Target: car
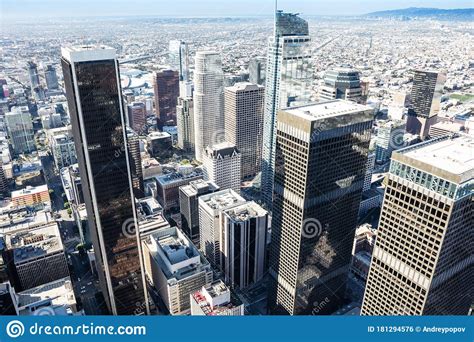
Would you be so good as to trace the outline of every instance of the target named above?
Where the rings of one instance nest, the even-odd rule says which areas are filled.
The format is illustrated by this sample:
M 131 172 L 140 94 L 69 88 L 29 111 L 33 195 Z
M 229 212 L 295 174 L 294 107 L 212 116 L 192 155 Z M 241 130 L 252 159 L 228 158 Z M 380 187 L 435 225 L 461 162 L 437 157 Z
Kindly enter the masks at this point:
M 82 291 L 79 293 L 84 294 L 88 291 L 84 290 L 80 290 Z
M 92 285 L 92 282 L 88 282 L 87 285 L 90 285 L 88 286 Z

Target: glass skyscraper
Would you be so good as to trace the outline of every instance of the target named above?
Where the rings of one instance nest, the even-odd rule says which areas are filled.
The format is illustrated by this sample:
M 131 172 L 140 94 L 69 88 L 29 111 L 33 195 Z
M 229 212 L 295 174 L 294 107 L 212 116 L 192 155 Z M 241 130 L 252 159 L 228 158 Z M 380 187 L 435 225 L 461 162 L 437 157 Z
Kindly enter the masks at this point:
M 364 183 L 373 116 L 372 108 L 349 101 L 336 100 L 281 110 L 278 114 L 272 228 L 269 262 L 270 283 L 269 290 L 269 314 L 328 314 L 338 309 L 343 302 L 361 196 Z
M 269 38 L 268 47 L 265 95 L 264 124 L 262 158 L 262 166 L 261 185 L 262 201 L 270 211 L 272 207 L 272 201 L 275 155 L 276 128 L 277 114 L 278 109 L 309 103 L 311 96 L 312 72 L 309 30 L 307 22 L 294 14 L 276 11 L 274 36 Z
M 118 63 L 115 49 L 104 47 L 62 48 L 62 65 L 65 85 L 73 132 L 88 218 L 97 264 L 97 269 L 102 290 L 110 312 L 115 315 L 126 315 L 145 313 L 147 305 L 144 277 L 142 270 L 142 256 L 137 232 L 133 233 L 133 226 L 137 227 L 137 218 L 132 188 L 132 173 L 125 126 L 125 118 L 121 93 Z

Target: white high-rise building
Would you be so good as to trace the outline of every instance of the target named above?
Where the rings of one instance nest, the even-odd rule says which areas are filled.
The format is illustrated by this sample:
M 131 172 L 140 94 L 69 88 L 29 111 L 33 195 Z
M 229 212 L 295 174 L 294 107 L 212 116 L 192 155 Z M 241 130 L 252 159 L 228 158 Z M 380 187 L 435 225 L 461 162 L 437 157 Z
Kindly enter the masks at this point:
M 283 108 L 301 105 L 310 102 L 312 93 L 311 89 L 313 80 L 311 62 L 312 58 L 311 45 L 311 39 L 309 35 L 308 23 L 295 14 L 276 11 L 274 36 L 269 37 L 265 91 L 265 106 L 264 119 L 261 186 L 262 199 L 267 208 L 271 210 L 272 205 L 273 183 L 275 171 L 276 127 L 278 111 Z
M 197 51 L 195 59 L 194 82 L 194 124 L 196 159 L 202 161 L 204 150 L 207 146 L 224 141 L 224 115 L 223 111 L 224 107 L 223 80 L 224 79 L 220 54 L 214 51 Z
M 231 189 L 228 189 L 205 195 L 200 196 L 198 200 L 199 206 L 200 245 L 200 249 L 209 261 L 213 267 L 221 269 L 222 261 L 221 247 L 222 241 L 221 217 L 224 210 L 246 203 L 245 199 Z
M 241 154 L 234 144 L 226 142 L 206 147 L 203 155 L 204 177 L 205 179 L 213 182 L 219 186 L 221 190 L 231 189 L 240 194 L 241 172 Z
M 31 116 L 27 106 L 22 106 L 18 107 L 12 107 L 10 112 L 6 113 L 5 118 L 6 125 L 7 127 L 14 153 L 16 154 L 29 153 L 35 150 L 34 134 Z

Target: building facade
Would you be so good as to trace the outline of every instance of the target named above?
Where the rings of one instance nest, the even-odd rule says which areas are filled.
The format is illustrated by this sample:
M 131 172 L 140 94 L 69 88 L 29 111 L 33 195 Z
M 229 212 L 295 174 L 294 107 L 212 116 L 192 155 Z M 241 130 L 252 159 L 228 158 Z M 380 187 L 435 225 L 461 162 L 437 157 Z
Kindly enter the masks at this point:
M 224 95 L 222 62 L 221 57 L 216 51 L 197 51 L 195 59 L 194 82 L 194 91 L 193 95 L 194 103 L 194 122 L 195 152 L 197 161 L 203 161 L 204 150 L 209 146 L 223 141 L 225 136 L 224 131 Z
M 31 115 L 27 106 L 22 106 L 20 107 L 12 107 L 10 112 L 5 113 L 5 121 L 10 138 L 14 154 L 30 153 L 36 150 L 34 138 L 34 133 Z
M 278 113 L 275 180 L 269 267 L 270 278 L 269 299 L 269 309 L 271 314 L 310 314 L 314 308 L 313 303 L 327 303 L 318 313 L 327 315 L 342 304 L 351 257 L 352 244 L 364 181 L 372 125 L 373 111 L 370 107 L 343 100 L 326 102 L 282 110 Z
M 362 104 L 366 104 L 367 98 L 366 89 L 361 86 L 359 72 L 356 70 L 348 68 L 336 68 L 336 69 L 327 71 L 324 77 L 324 85 L 319 88 L 319 101 L 338 99 L 343 99 L 353 101 Z
M 176 111 L 177 99 L 179 95 L 179 76 L 178 71 L 168 70 L 162 70 L 155 74 L 153 83 L 155 100 L 155 109 L 158 120 L 159 126 L 172 126 L 176 125 Z
M 440 102 L 444 85 L 446 81 L 446 73 L 442 72 L 414 70 L 413 83 L 410 99 L 411 97 L 411 101 L 409 107 L 407 121 L 407 132 L 413 134 L 419 135 L 424 140 L 428 135 L 430 126 L 436 123 L 437 115 L 440 109 Z
M 206 147 L 203 157 L 203 163 L 204 179 L 214 182 L 221 190 L 231 189 L 240 194 L 242 156 L 240 152 L 233 143 L 226 142 Z
M 474 139 L 466 136 L 446 137 L 435 139 L 394 152 L 389 172 L 385 180 L 386 190 L 374 249 L 361 312 L 362 315 L 467 315 L 472 303 L 472 285 L 474 281 L 474 200 L 474 162 L 472 155 L 474 148 Z
M 199 180 L 189 182 L 189 184 L 179 188 L 179 203 L 181 219 L 181 229 L 195 245 L 199 248 L 200 243 L 199 224 L 199 213 L 198 200 L 199 196 L 215 192 L 220 190 L 216 184 L 212 182 L 199 179 Z
M 143 261 L 138 236 L 129 236 L 121 227 L 132 225 L 137 228 L 137 221 L 125 122 L 125 115 L 121 93 L 118 62 L 115 49 L 101 46 L 87 46 L 62 48 L 62 66 L 67 97 L 81 178 L 83 193 L 88 216 L 88 224 L 92 237 L 101 288 L 110 312 L 115 315 L 124 315 L 148 312 L 148 304 L 143 271 Z M 145 303 L 137 308 L 137 303 Z
M 233 86 L 225 88 L 225 137 L 227 141 L 235 145 L 241 154 L 241 179 L 249 179 L 256 176 L 261 171 L 261 156 L 262 150 L 263 128 L 264 88 L 265 87 L 249 83 L 238 83 Z
M 249 287 L 262 279 L 265 273 L 266 259 L 266 246 L 268 219 L 268 213 L 254 202 L 249 202 L 226 210 L 222 214 L 221 247 L 223 258 L 223 271 L 225 276 L 225 280 L 231 287 L 243 289 Z
M 307 22 L 294 14 L 277 11 L 276 15 L 274 36 L 269 38 L 268 49 L 265 90 L 264 128 L 263 133 L 262 165 L 261 188 L 262 200 L 267 209 L 271 211 L 272 205 L 276 140 L 276 131 L 277 113 L 282 108 L 304 104 L 309 102 L 311 98 L 311 88 L 313 80 L 311 62 L 311 41 Z

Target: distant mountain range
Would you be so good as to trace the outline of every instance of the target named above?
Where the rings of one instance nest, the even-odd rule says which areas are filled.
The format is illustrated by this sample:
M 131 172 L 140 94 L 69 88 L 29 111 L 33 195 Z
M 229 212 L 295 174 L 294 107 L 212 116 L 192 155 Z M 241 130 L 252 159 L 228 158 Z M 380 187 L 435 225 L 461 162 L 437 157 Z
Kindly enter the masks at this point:
M 387 18 L 395 17 L 422 18 L 426 19 L 431 18 L 450 20 L 454 19 L 459 20 L 474 20 L 474 8 L 454 9 L 423 8 L 417 8 L 413 7 L 411 8 L 393 10 L 379 11 L 366 14 L 365 17 L 369 17 L 376 18 L 374 17 Z

